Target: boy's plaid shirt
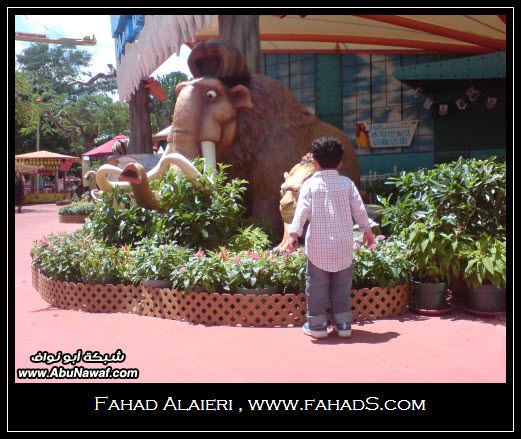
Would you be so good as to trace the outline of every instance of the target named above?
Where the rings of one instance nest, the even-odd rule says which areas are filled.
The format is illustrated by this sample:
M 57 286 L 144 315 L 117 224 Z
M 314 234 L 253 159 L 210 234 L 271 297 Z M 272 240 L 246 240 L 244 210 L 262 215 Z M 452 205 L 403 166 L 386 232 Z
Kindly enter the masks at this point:
M 370 229 L 367 213 L 357 188 L 349 178 L 339 175 L 337 170 L 324 170 L 317 172 L 302 185 L 296 210 L 292 223 L 289 227 L 289 233 L 302 234 L 305 223 L 309 220 L 309 225 L 305 238 L 306 254 L 310 261 L 320 269 L 331 272 L 336 272 L 344 269 L 352 265 L 353 245 L 353 218 L 360 227 L 360 230 L 364 232 Z

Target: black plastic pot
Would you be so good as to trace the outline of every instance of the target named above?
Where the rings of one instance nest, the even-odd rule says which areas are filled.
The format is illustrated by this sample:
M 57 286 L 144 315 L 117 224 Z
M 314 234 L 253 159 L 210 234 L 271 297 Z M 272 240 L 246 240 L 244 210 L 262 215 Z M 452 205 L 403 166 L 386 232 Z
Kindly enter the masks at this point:
M 168 288 L 168 289 L 172 288 L 172 281 L 168 280 L 146 280 L 144 281 L 143 282 L 143 286 L 146 288 Z
M 445 310 L 450 308 L 447 302 L 447 283 L 426 283 L 413 281 L 413 295 L 411 301 L 411 306 L 417 310 Z
M 506 288 L 499 288 L 493 285 L 482 285 L 475 289 L 471 289 L 467 297 L 467 309 L 470 311 L 474 311 L 482 313 L 503 313 L 506 309 Z

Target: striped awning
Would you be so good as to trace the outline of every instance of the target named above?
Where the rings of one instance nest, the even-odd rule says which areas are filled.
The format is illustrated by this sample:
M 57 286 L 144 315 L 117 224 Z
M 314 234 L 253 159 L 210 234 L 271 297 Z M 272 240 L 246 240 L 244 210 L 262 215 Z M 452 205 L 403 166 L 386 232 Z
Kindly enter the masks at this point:
M 506 15 L 486 15 L 282 15 L 261 15 L 259 19 L 261 52 L 266 53 L 365 53 L 484 54 L 506 50 Z M 117 70 L 118 92 L 121 101 L 128 101 L 139 85 L 141 80 L 145 79 L 173 54 L 178 54 L 182 43 L 192 47 L 196 42 L 219 37 L 218 16 L 200 15 L 145 15 L 143 28 L 132 43 L 127 43 Z

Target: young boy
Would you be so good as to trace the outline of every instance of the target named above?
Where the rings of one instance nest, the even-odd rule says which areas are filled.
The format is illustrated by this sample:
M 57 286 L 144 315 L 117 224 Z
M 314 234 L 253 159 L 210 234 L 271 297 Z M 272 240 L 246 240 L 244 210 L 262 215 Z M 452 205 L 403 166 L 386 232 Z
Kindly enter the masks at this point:
M 294 251 L 298 245 L 297 239 L 302 234 L 305 223 L 309 221 L 305 242 L 306 254 L 308 258 L 306 278 L 307 314 L 308 319 L 303 328 L 304 333 L 314 338 L 326 338 L 328 321 L 327 309 L 330 300 L 333 319 L 339 337 L 350 337 L 352 317 L 350 301 L 350 292 L 353 274 L 352 256 L 353 252 L 353 217 L 364 233 L 363 239 L 366 244 L 373 244 L 374 238 L 363 202 L 355 185 L 348 177 L 340 176 L 337 170 L 342 161 L 343 147 L 340 141 L 334 137 L 323 137 L 312 141 L 311 149 L 316 172 L 302 185 L 293 221 L 288 230 L 291 238 L 289 250 Z

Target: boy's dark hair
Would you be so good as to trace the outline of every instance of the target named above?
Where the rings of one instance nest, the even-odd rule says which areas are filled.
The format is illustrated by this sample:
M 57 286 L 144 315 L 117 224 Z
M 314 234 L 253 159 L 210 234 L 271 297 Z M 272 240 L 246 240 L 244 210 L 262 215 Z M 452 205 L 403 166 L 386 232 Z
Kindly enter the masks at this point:
M 314 158 L 323 169 L 336 169 L 341 162 L 344 151 L 341 141 L 335 137 L 322 137 L 314 140 L 311 144 L 311 152 Z

